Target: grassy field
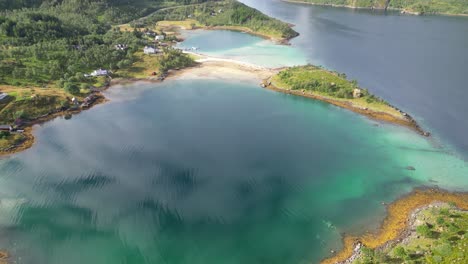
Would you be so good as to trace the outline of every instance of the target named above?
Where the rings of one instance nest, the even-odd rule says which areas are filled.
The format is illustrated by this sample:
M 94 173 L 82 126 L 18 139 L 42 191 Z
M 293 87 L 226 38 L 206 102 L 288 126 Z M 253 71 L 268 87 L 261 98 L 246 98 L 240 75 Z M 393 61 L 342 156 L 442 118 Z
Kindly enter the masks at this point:
M 134 63 L 130 66 L 120 70 L 116 71 L 116 77 L 121 78 L 135 78 L 139 79 L 151 77 L 153 72 L 159 73 L 158 65 L 160 60 L 160 55 L 147 55 L 142 52 L 136 52 L 135 55 L 136 59 Z
M 0 104 L 0 123 L 5 124 L 12 124 L 17 118 L 26 119 L 36 119 L 36 118 L 60 108 L 68 102 L 74 96 L 69 94 L 62 89 L 54 88 L 30 88 L 22 87 L 0 86 L 0 91 L 7 93 L 11 95 L 5 103 Z
M 345 75 L 330 71 L 316 66 L 308 65 L 289 68 L 282 71 L 271 79 L 273 85 L 279 88 L 295 90 L 301 91 L 322 97 L 349 103 L 358 108 L 365 108 L 377 112 L 383 112 L 391 114 L 395 116 L 402 116 L 400 112 L 381 99 L 372 95 L 366 90 L 359 87 L 356 81 L 351 81 L 347 80 Z M 356 89 L 360 89 L 363 97 L 353 98 L 353 91 Z
M 0 102 L 0 124 L 13 125 L 16 119 L 21 119 L 25 121 L 32 120 L 54 111 L 69 103 L 71 97 L 74 97 L 62 89 L 56 88 L 32 88 L 24 87 L 2 86 L 0 84 L 0 91 L 10 94 L 8 95 L 10 96 Z M 18 133 L 11 133 L 13 134 L 2 136 L 0 138 L 0 150 L 6 149 L 23 141 L 27 138 L 25 135 Z
M 179 27 L 183 29 L 190 29 L 202 28 L 205 26 L 204 25 L 197 21 L 192 19 L 186 19 L 188 20 L 174 21 L 158 21 L 157 24 L 158 28 L 165 28 L 174 27 Z

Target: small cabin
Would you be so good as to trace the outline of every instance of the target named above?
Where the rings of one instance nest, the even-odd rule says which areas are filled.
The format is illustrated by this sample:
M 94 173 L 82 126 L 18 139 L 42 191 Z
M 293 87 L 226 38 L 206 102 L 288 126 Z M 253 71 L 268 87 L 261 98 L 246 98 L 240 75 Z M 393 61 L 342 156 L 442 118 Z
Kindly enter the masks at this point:
M 357 88 L 353 90 L 353 96 L 354 98 L 358 98 L 362 97 L 362 91 L 361 89 L 357 89 Z
M 0 125 L 0 131 L 11 131 L 13 130 L 12 126 L 8 125 Z
M 72 104 L 77 105 L 79 104 L 79 102 L 74 96 L 71 100 Z
M 165 37 L 164 35 L 158 35 L 156 36 L 155 37 L 155 41 L 162 41 L 166 38 Z
M 6 93 L 0 93 L 0 101 L 6 98 L 7 96 L 8 98 L 8 94 Z
M 90 74 L 86 74 L 83 76 L 87 77 L 91 77 L 106 76 L 109 74 L 109 71 L 104 69 L 99 69 L 94 71 Z
M 145 35 L 152 37 L 157 35 L 156 34 L 154 31 L 150 30 L 149 31 L 145 31 Z
M 144 51 L 145 54 L 155 54 L 159 52 L 159 50 L 151 46 L 145 46 L 143 51 Z

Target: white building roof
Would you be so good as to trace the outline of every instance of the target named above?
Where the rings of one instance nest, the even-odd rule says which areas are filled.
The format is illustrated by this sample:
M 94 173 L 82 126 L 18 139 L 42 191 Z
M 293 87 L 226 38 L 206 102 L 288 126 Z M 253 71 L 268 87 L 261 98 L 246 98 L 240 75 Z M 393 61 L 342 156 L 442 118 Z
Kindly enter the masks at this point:
M 143 51 L 144 51 L 145 54 L 153 54 L 158 52 L 159 50 L 153 47 L 147 47 L 149 46 L 145 47 Z
M 100 69 L 96 70 L 91 73 L 91 76 L 99 76 L 108 75 L 108 70 Z

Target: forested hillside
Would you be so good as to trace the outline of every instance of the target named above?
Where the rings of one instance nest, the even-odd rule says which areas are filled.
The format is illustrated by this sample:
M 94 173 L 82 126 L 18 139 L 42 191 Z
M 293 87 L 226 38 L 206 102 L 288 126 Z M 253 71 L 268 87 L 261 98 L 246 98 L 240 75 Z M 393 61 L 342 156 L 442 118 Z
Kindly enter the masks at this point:
M 211 1 L 198 5 L 188 5 L 175 8 L 169 8 L 158 11 L 143 21 L 144 25 L 153 23 L 164 20 L 169 21 L 181 21 L 189 18 L 195 20 L 203 26 L 212 27 L 222 26 L 239 27 L 247 28 L 249 31 L 257 33 L 261 35 L 272 37 L 279 39 L 289 39 L 299 35 L 288 24 L 263 14 L 259 11 L 236 1 L 228 0 L 226 1 Z
M 157 15 L 151 16 L 151 25 L 146 24 L 150 29 L 157 21 L 171 17 L 182 18 L 180 10 L 201 10 L 209 6 L 223 8 L 223 12 L 217 16 L 196 12 L 198 18 L 207 23 L 219 25 L 245 25 L 256 30 L 275 31 L 290 37 L 295 33 L 287 24 L 271 18 L 249 7 L 234 1 L 199 0 L 37 0 L 0 0 L 0 5 L 3 9 L 0 13 L 0 84 L 37 87 L 54 86 L 77 91 L 77 87 L 89 87 L 93 79 L 85 78 L 84 74 L 99 68 L 117 70 L 130 66 L 135 60 L 135 53 L 152 41 L 139 30 L 121 31 L 115 25 L 129 22 L 157 11 Z M 115 47 L 120 43 L 129 48 L 120 50 Z
M 332 5 L 336 5 L 354 7 L 374 8 L 383 9 L 387 7 L 389 8 L 393 8 L 420 14 L 468 14 L 468 0 L 296 0 L 289 0 L 293 2 L 309 2 L 315 4 Z
M 390 7 L 407 10 L 423 14 L 468 14 L 468 0 L 390 0 Z

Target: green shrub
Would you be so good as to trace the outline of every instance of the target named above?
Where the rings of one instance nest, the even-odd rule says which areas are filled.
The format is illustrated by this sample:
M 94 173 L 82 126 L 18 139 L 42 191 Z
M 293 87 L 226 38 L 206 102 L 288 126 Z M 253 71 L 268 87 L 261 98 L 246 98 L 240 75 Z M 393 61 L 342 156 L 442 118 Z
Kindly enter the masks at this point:
M 401 246 L 397 246 L 393 251 L 393 254 L 397 257 L 401 259 L 405 259 L 407 257 L 407 253 L 405 249 Z
M 433 232 L 429 226 L 426 224 L 425 224 L 418 226 L 416 229 L 417 234 L 421 235 L 428 238 L 432 238 L 432 234 Z
M 438 217 L 436 221 L 438 225 L 439 224 L 440 225 L 444 223 L 445 222 L 444 218 L 440 216 L 441 217 Z
M 0 131 L 0 139 L 5 139 L 7 138 L 12 134 L 8 131 Z
M 79 86 L 73 83 L 67 82 L 64 85 L 64 87 L 65 91 L 66 91 L 71 94 L 78 94 L 80 91 L 79 87 L 77 87 Z
M 27 119 L 28 117 L 28 116 L 24 110 L 21 110 L 14 113 L 14 119 Z

